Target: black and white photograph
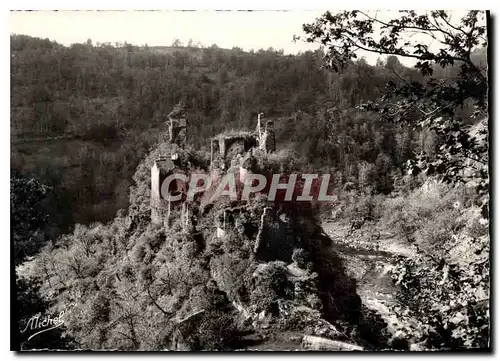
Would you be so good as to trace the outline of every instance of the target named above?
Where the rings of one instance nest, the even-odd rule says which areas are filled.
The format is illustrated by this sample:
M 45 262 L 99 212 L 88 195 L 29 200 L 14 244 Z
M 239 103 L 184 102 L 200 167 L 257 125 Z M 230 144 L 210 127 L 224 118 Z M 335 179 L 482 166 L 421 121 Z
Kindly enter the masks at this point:
M 136 10 L 12 10 L 8 13 L 10 89 L 10 348 L 15 354 L 94 351 L 215 352 L 295 352 L 363 354 L 389 352 L 492 352 L 490 157 L 491 53 L 493 14 L 488 10 L 333 10 L 354 5 L 344 4 L 312 10 Z

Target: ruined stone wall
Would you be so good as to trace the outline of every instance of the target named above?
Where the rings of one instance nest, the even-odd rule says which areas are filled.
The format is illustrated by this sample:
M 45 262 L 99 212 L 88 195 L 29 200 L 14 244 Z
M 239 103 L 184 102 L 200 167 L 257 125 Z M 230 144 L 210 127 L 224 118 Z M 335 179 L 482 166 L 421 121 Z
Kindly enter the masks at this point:
M 151 211 L 151 221 L 156 224 L 162 223 L 162 215 L 165 204 L 163 204 L 161 197 L 161 192 L 162 174 L 161 168 L 158 163 L 164 160 L 160 159 L 156 161 L 151 169 L 151 195 L 150 199 Z
M 291 262 L 292 255 L 294 248 L 298 247 L 300 242 L 290 220 L 284 213 L 279 217 L 274 209 L 268 207 L 264 209 L 260 221 L 258 233 L 255 240 L 254 249 L 257 259 L 264 261 L 279 260 L 287 262 Z
M 225 139 L 225 151 L 224 158 L 226 161 L 226 167 L 228 168 L 232 166 L 232 162 L 239 156 L 244 155 L 245 151 L 245 139 L 241 137 L 235 138 Z
M 161 200 L 161 187 L 162 181 L 166 178 L 168 170 L 175 168 L 172 160 L 165 156 L 162 156 L 156 160 L 151 170 L 151 204 L 156 206 L 160 204 Z
M 224 169 L 229 168 L 238 157 L 244 157 L 253 148 L 257 146 L 258 142 L 257 138 L 252 135 L 248 135 L 242 136 L 238 135 L 236 136 L 220 137 L 212 139 L 211 144 L 211 165 L 215 168 L 219 168 L 223 165 Z
M 265 151 L 267 153 L 275 152 L 276 150 L 276 144 L 274 128 L 273 122 L 269 121 L 268 121 L 266 125 L 266 128 L 262 136 L 261 141 L 261 149 Z
M 220 145 L 219 139 L 212 139 L 211 142 L 211 158 L 210 164 L 212 165 L 216 162 L 221 158 L 221 154 Z
M 252 151 L 250 151 L 246 156 L 242 158 L 240 162 L 239 177 L 241 183 L 243 184 L 245 183 L 245 179 L 247 175 L 255 172 L 256 170 L 257 162 L 256 158 L 252 155 Z
M 247 174 L 252 172 L 255 165 L 255 160 L 252 155 L 252 150 L 258 147 L 267 153 L 275 151 L 276 145 L 273 125 L 271 121 L 266 122 L 265 129 L 260 129 L 260 115 L 259 118 L 259 129 L 258 134 L 247 132 L 241 132 L 219 136 L 211 140 L 211 151 L 210 160 L 213 178 L 220 176 L 219 171 L 226 172 L 229 168 L 239 167 L 240 181 L 244 181 Z M 183 168 L 179 159 L 174 160 L 164 157 L 157 160 L 151 170 L 151 218 L 153 222 L 158 223 L 164 222 L 166 216 L 167 222 L 171 214 L 177 214 L 184 201 L 172 205 L 161 197 L 161 186 L 169 171 L 176 166 Z M 181 148 L 185 148 L 187 144 L 187 117 L 183 105 L 179 103 L 169 115 L 169 137 L 171 143 Z M 173 146 L 172 157 L 179 154 Z M 175 192 L 184 190 L 168 190 Z M 166 161 L 170 162 L 167 166 Z

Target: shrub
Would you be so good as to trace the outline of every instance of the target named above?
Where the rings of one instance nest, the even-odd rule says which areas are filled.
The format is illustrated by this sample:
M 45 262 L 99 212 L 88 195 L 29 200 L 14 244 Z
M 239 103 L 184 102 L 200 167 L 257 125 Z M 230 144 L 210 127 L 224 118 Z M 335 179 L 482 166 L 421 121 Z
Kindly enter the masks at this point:
M 300 248 L 296 248 L 293 252 L 292 259 L 297 265 L 299 267 L 303 269 L 306 269 L 309 261 L 309 256 L 307 252 L 304 249 Z
M 287 279 L 287 271 L 284 263 L 279 261 L 269 262 L 265 267 L 257 270 L 258 274 L 257 279 L 256 286 L 250 297 L 251 304 L 255 304 L 258 309 L 274 312 L 277 306 L 277 300 L 281 298 L 288 299 L 293 295 L 293 284 Z
M 237 328 L 231 316 L 226 313 L 214 310 L 204 314 L 198 329 L 198 335 L 199 347 L 201 350 L 212 351 L 222 351 L 230 349 L 230 344 L 237 339 Z
M 418 329 L 406 330 L 407 335 L 418 335 L 417 341 L 424 342 L 427 347 L 439 349 L 484 348 L 488 347 L 489 323 L 488 299 L 486 294 L 479 295 L 478 290 L 487 290 L 489 286 L 489 270 L 487 259 L 465 268 L 454 264 L 446 265 L 442 262 L 437 263 L 429 258 L 420 258 L 416 260 L 408 260 L 400 261 L 394 272 L 397 278 L 397 282 L 401 288 L 396 295 L 398 304 L 394 309 L 400 318 L 407 320 L 411 318 L 413 322 L 417 321 L 419 325 Z

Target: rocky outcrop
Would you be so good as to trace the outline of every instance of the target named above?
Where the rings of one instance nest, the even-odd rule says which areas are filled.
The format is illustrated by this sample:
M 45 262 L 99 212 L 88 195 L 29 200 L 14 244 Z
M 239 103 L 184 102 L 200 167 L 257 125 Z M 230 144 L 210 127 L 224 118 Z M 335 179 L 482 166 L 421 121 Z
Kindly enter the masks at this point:
M 302 343 L 302 348 L 306 350 L 323 351 L 363 351 L 364 349 L 363 347 L 353 344 L 328 339 L 320 337 L 312 336 L 304 336 Z
M 188 211 L 177 212 L 172 225 L 168 224 L 168 229 L 179 233 L 171 245 L 176 253 L 167 255 L 172 263 L 185 271 L 187 265 L 199 267 L 198 276 L 209 278 L 218 292 L 223 294 L 235 323 L 249 327 L 256 333 L 268 334 L 279 333 L 284 331 L 333 339 L 349 339 L 329 321 L 341 319 L 352 321 L 359 307 L 354 283 L 344 272 L 341 262 L 330 247 L 329 239 L 323 236 L 313 210 L 292 204 L 284 205 L 257 198 L 241 203 L 225 199 L 203 199 L 200 203 L 192 202 L 189 207 L 189 217 L 180 217 Z M 266 137 L 266 152 L 253 156 L 251 151 L 257 144 L 254 134 L 236 133 L 223 135 L 212 140 L 210 157 L 212 170 L 217 169 L 216 163 L 221 160 L 220 175 L 235 168 L 251 172 L 263 167 L 265 163 L 259 163 L 259 157 L 275 150 L 273 136 Z M 192 348 L 197 328 L 211 315 L 189 314 L 193 309 L 191 299 L 191 293 L 185 290 L 186 295 L 175 317 L 184 317 L 177 325 L 172 337 L 172 348 L 178 350 Z M 162 181 L 160 163 L 152 160 L 153 170 L 160 169 L 152 184 L 151 199 L 157 199 Z M 176 142 L 171 133 L 171 143 L 177 143 L 169 153 L 177 156 L 177 160 L 184 160 L 187 154 L 181 149 L 184 141 Z M 185 115 L 180 111 L 169 115 L 172 125 L 184 127 Z M 189 162 L 184 162 L 181 169 L 189 173 Z M 272 124 L 266 128 L 266 136 L 272 133 Z M 208 312 L 223 312 L 216 306 Z M 197 220 L 186 227 L 190 217 Z M 194 243 L 203 245 L 194 247 Z

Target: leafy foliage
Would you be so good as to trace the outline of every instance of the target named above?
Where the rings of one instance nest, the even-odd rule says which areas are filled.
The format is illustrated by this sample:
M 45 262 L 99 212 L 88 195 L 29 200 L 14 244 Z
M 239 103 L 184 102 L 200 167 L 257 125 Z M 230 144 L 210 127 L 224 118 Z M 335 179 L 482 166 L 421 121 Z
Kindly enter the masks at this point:
M 17 178 L 11 178 L 10 182 L 11 188 L 10 202 L 11 214 L 11 243 L 14 249 L 14 257 L 16 265 L 22 262 L 25 258 L 34 254 L 41 248 L 46 240 L 46 233 L 44 232 L 47 226 L 49 215 L 41 203 L 48 195 L 50 188 L 33 179 Z
M 49 311 L 52 303 L 40 297 L 39 290 L 40 285 L 32 280 L 28 280 L 21 277 L 16 277 L 16 303 L 15 308 L 16 312 L 15 317 L 18 330 L 12 336 L 19 344 L 19 350 L 42 349 L 68 349 L 74 347 L 74 345 L 67 335 L 63 335 L 61 328 L 55 329 L 50 332 L 45 333 L 35 336 L 30 340 L 27 339 L 37 331 L 29 322 L 32 317 L 45 317 Z M 49 316 L 54 318 L 54 315 Z
M 312 24 L 304 25 L 304 31 L 308 34 L 307 41 L 319 41 L 328 48 L 326 58 L 328 65 L 337 71 L 356 57 L 359 50 L 389 55 L 416 59 L 415 67 L 423 77 L 419 80 L 407 81 L 393 71 L 399 78 L 399 84 L 392 81 L 386 83 L 383 95 L 379 101 L 364 103 L 362 108 L 379 114 L 385 119 L 433 130 L 440 138 L 439 152 L 430 157 L 422 152 L 418 157 L 418 162 L 409 160 L 409 168 L 412 173 L 423 171 L 430 175 L 436 174 L 442 176 L 444 180 L 453 183 L 463 180 L 463 171 L 465 159 L 471 159 L 479 164 L 474 175 L 478 182 L 476 189 L 481 197 L 485 215 L 487 212 L 488 173 L 487 168 L 487 143 L 477 141 L 466 128 L 463 119 L 457 117 L 457 109 L 469 101 L 476 109 L 474 116 L 485 113 L 487 105 L 487 93 L 488 87 L 486 70 L 474 61 L 473 54 L 474 49 L 487 46 L 486 33 L 485 14 L 478 11 L 469 11 L 457 24 L 452 22 L 450 14 L 442 10 L 432 11 L 420 14 L 414 11 L 400 11 L 400 16 L 387 21 L 383 21 L 362 11 L 341 11 L 335 14 L 327 12 Z M 457 64 L 459 71 L 451 81 L 432 77 L 435 67 L 445 68 Z M 417 33 L 439 43 L 439 50 L 431 48 L 421 42 L 411 41 L 410 33 Z
M 410 318 L 419 322 L 419 328 L 417 332 L 413 329 L 405 331 L 416 340 L 429 348 L 442 349 L 454 349 L 489 348 L 489 324 L 488 301 L 487 297 L 484 293 L 489 287 L 489 273 L 488 260 L 473 264 L 468 267 L 461 267 L 455 264 L 444 266 L 444 262 L 437 262 L 429 257 L 415 260 L 403 260 L 394 271 L 401 290 L 397 295 L 398 304 L 395 308 L 398 315 L 404 319 Z
M 419 251 L 412 258 L 401 257 L 392 272 L 395 281 L 399 288 L 396 297 L 397 303 L 394 307 L 396 314 L 410 325 L 402 332 L 415 343 L 420 343 L 431 349 L 454 349 L 487 348 L 489 344 L 489 243 L 488 230 L 479 208 L 473 204 L 474 192 L 463 185 L 451 188 L 447 185 L 428 180 L 424 185 L 406 194 L 386 201 L 383 220 L 393 229 L 399 230 L 401 236 Z

